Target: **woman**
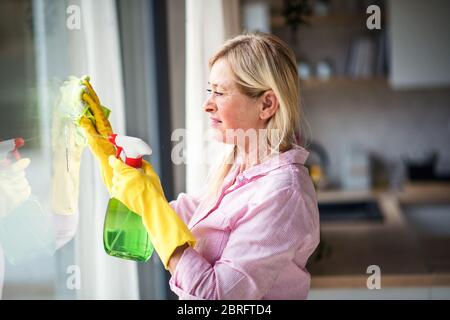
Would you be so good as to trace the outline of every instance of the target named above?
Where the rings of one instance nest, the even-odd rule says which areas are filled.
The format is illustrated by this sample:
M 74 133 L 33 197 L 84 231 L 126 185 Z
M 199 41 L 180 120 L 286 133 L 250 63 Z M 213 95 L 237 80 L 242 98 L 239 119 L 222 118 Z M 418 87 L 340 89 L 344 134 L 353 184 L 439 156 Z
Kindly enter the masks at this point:
M 233 150 L 208 186 L 208 191 L 193 195 L 182 194 L 169 205 L 165 199 L 158 178 L 149 164 L 145 164 L 143 173 L 127 166 L 113 157 L 114 151 L 102 136 L 112 133 L 111 127 L 100 111 L 99 102 L 92 89 L 83 97 L 90 105 L 96 119 L 96 127 L 87 119 L 82 120 L 91 148 L 100 161 L 105 182 L 111 193 L 136 213 L 141 214 L 155 248 L 167 269 L 171 272 L 170 287 L 182 299 L 306 299 L 309 289 L 310 277 L 305 267 L 308 259 L 319 243 L 319 222 L 316 196 L 307 170 L 303 165 L 309 153 L 295 143 L 300 121 L 299 83 L 294 54 L 283 42 L 274 36 L 265 34 L 248 34 L 227 41 L 210 60 L 210 94 L 203 107 L 209 115 L 218 140 L 232 145 Z

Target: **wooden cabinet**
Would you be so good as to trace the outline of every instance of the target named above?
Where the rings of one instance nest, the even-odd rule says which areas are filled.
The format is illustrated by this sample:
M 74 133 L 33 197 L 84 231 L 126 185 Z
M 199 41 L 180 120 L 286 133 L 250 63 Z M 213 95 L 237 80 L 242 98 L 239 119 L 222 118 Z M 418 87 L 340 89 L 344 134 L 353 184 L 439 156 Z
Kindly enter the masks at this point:
M 444 0 L 389 0 L 387 6 L 390 24 L 390 51 L 391 69 L 389 77 L 391 85 L 395 88 L 413 88 L 446 86 L 450 85 L 450 38 L 448 34 L 450 27 L 450 1 Z

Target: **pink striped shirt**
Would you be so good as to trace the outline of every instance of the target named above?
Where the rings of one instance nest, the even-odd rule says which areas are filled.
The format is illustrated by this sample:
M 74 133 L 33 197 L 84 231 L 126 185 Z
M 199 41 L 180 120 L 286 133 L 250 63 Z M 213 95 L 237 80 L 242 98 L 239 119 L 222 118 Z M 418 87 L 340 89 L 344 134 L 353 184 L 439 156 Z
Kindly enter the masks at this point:
M 185 250 L 169 283 L 172 290 L 182 299 L 307 299 L 310 283 L 310 275 L 306 269 L 307 260 L 319 243 L 319 218 L 316 194 L 304 163 L 309 153 L 301 147 L 297 147 L 261 164 L 252 167 L 240 174 L 238 166 L 234 166 L 225 179 L 222 191 L 218 199 L 201 200 L 201 194 L 193 195 L 181 194 L 170 204 L 188 226 L 197 240 L 196 246 Z

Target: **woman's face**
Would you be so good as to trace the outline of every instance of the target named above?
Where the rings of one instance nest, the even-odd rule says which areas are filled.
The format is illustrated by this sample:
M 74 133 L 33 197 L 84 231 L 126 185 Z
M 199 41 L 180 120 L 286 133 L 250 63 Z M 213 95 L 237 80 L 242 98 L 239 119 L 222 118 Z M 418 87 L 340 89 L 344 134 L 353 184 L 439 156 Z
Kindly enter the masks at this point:
M 210 121 L 210 125 L 215 131 L 215 139 L 221 142 L 236 144 L 236 139 L 229 141 L 226 134 L 237 135 L 236 129 L 241 129 L 245 131 L 252 129 L 258 130 L 264 127 L 265 122 L 260 116 L 261 100 L 250 98 L 238 91 L 230 68 L 228 62 L 223 59 L 219 59 L 211 68 L 209 79 L 209 95 L 206 100 L 203 107 L 205 112 L 209 113 Z

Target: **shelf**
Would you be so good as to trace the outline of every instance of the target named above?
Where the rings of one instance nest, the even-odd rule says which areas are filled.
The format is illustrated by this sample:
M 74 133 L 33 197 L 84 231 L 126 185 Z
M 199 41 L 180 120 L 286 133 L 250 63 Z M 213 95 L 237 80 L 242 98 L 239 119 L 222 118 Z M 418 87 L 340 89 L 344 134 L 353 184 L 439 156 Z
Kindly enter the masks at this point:
M 334 13 L 322 16 L 315 15 L 305 18 L 305 21 L 307 21 L 308 25 L 303 25 L 300 27 L 308 26 L 324 26 L 347 25 L 352 25 L 350 26 L 359 25 L 365 26 L 367 17 L 367 15 L 359 13 Z M 284 16 L 280 14 L 273 14 L 271 20 L 271 24 L 273 28 L 281 28 L 287 26 Z
M 317 193 L 318 198 L 318 202 L 321 204 L 346 203 L 354 203 L 364 201 L 372 201 L 376 199 L 376 192 L 371 190 L 328 190 L 324 191 L 320 190 Z
M 415 182 L 413 183 L 409 183 L 405 185 L 402 191 L 398 193 L 397 197 L 402 204 L 433 204 L 450 203 L 450 183 L 446 182 Z
M 304 88 L 311 88 L 325 86 L 333 85 L 348 84 L 359 84 L 382 83 L 387 83 L 387 77 L 383 76 L 377 76 L 366 78 L 355 78 L 344 76 L 336 76 L 328 79 L 324 79 L 316 78 L 315 77 L 301 80 L 300 85 Z
M 376 199 L 385 194 L 392 195 L 398 199 L 401 204 L 417 204 L 421 203 L 425 204 L 434 203 L 450 203 L 450 183 L 440 182 L 413 182 L 415 183 L 409 182 L 404 185 L 401 191 L 379 190 L 343 190 L 339 189 L 331 190 L 318 190 L 317 195 L 319 203 L 327 204 L 332 203 L 351 203 L 363 201 L 370 201 Z

